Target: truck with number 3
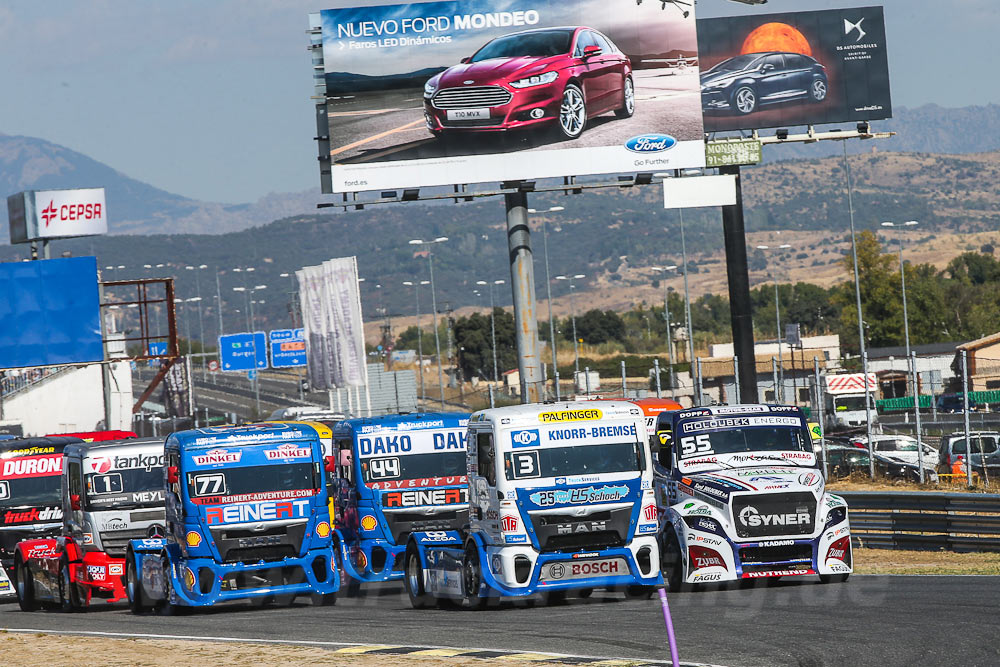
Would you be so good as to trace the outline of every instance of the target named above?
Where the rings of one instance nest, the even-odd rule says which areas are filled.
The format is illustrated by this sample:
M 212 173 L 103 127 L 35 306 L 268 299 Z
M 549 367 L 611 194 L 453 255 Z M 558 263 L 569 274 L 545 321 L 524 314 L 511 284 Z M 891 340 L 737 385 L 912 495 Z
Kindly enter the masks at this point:
M 587 596 L 595 587 L 622 590 L 628 595 L 646 595 L 661 581 L 656 533 L 657 521 L 644 415 L 636 405 L 619 401 L 581 401 L 489 409 L 473 414 L 469 422 L 467 460 L 470 524 L 464 529 L 412 532 L 404 559 L 404 583 L 413 607 L 422 608 L 436 601 L 457 601 L 468 608 L 480 608 L 505 598 L 514 599 L 540 595 L 552 602 L 572 593 Z

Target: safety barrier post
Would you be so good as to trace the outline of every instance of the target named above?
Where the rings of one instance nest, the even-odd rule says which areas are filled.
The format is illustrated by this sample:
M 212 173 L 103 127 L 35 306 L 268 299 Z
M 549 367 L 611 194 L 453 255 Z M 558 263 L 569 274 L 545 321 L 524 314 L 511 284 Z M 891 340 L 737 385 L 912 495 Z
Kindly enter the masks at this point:
M 696 371 L 697 393 L 697 398 L 696 405 L 701 406 L 704 399 L 703 389 L 702 368 L 702 363 L 700 357 L 695 360 Z
M 913 393 L 916 433 L 916 437 L 918 448 L 918 456 L 919 478 L 921 484 L 925 483 L 924 459 L 923 454 L 921 428 L 921 422 L 919 400 L 920 396 L 919 389 L 919 382 L 916 370 L 916 353 L 911 350 L 909 362 L 910 366 L 910 371 L 913 381 Z
M 654 358 L 654 369 L 655 377 L 656 397 L 661 399 L 661 389 L 660 370 L 658 358 Z
M 814 355 L 814 377 L 816 401 L 816 411 L 820 430 L 821 448 L 823 458 L 824 478 L 828 478 L 828 455 L 825 436 L 824 403 L 822 389 L 820 382 L 819 360 Z
M 962 377 L 963 399 L 964 437 L 965 437 L 966 451 L 967 484 L 970 489 L 973 486 L 972 475 L 972 462 L 971 455 L 972 449 L 971 445 L 969 417 L 968 390 L 967 350 L 961 350 L 961 367 Z
M 623 359 L 621 362 L 621 382 L 622 386 L 623 398 L 627 398 L 626 373 L 626 364 Z

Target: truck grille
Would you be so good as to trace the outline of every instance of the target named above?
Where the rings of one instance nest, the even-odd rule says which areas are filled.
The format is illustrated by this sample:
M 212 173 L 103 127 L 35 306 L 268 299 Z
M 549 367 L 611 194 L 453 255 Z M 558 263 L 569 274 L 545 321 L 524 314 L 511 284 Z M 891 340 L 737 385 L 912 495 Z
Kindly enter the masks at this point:
M 469 87 L 441 89 L 432 99 L 432 103 L 435 108 L 445 110 L 454 109 L 483 108 L 507 105 L 512 100 L 512 94 L 504 88 L 497 86 L 469 86 Z
M 468 510 L 464 505 L 462 510 L 445 510 L 429 514 L 421 512 L 385 512 L 384 515 L 395 545 L 404 545 L 411 532 L 420 531 L 440 531 L 457 530 L 468 524 L 469 520 Z
M 306 522 L 270 526 L 265 524 L 263 530 L 255 530 L 248 528 L 218 528 L 211 530 L 223 562 L 230 563 L 236 562 L 253 563 L 261 561 L 274 561 L 289 557 L 296 557 L 300 555 L 306 526 Z
M 140 528 L 116 531 L 107 531 L 99 533 L 100 541 L 101 545 L 106 553 L 110 556 L 121 558 L 125 556 L 129 541 L 133 539 L 142 539 L 148 537 L 148 528 Z M 159 517 L 163 517 L 162 511 Z
M 812 556 L 812 547 L 808 544 L 794 544 L 783 546 L 770 546 L 764 547 L 752 546 L 741 547 L 739 553 L 741 562 L 745 565 L 751 564 L 783 562 L 801 560 L 810 561 Z
M 732 497 L 732 507 L 733 519 L 738 538 L 756 538 L 774 536 L 799 535 L 808 535 L 813 532 L 816 512 L 816 500 L 811 492 L 793 492 L 758 495 L 738 495 Z
M 632 509 L 627 507 L 619 509 L 593 513 L 585 516 L 577 516 L 573 514 L 550 514 L 530 513 L 531 520 L 541 551 L 576 551 L 582 549 L 614 547 L 621 546 L 627 543 L 629 521 Z

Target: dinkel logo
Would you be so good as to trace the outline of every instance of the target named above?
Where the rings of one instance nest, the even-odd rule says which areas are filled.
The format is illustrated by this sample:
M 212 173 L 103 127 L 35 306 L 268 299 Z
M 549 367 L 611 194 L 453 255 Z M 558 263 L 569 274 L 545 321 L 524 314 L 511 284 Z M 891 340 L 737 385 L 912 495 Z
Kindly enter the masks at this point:
M 863 17 L 854 23 L 844 18 L 844 32 L 845 36 L 850 35 L 851 31 L 857 30 L 858 36 L 855 42 L 860 42 L 867 33 L 860 27 L 865 17 Z
M 57 218 L 57 210 L 52 199 L 49 204 L 46 208 L 42 210 L 41 216 L 44 222 L 46 227 L 48 227 L 51 220 Z

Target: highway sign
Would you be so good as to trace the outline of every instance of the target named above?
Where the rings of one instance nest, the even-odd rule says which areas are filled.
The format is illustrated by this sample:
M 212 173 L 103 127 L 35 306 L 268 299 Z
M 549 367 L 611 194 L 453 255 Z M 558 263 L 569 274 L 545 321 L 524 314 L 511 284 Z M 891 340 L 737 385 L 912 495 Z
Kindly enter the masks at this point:
M 220 336 L 219 341 L 220 361 L 224 372 L 250 371 L 256 369 L 266 369 L 268 364 L 265 332 L 255 332 L 251 333 L 239 333 Z
M 270 353 L 271 367 L 276 368 L 300 367 L 307 365 L 306 348 L 303 328 L 275 330 L 269 332 Z
M 162 356 L 167 354 L 168 345 L 167 341 L 149 341 L 147 352 L 148 356 Z
M 251 370 L 247 372 L 247 376 L 248 380 L 252 382 L 256 380 L 257 378 L 257 371 L 255 370 Z
M 219 369 L 219 362 L 216 360 L 210 360 L 208 363 L 208 370 L 212 372 L 217 372 Z

